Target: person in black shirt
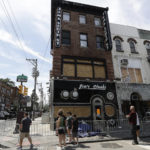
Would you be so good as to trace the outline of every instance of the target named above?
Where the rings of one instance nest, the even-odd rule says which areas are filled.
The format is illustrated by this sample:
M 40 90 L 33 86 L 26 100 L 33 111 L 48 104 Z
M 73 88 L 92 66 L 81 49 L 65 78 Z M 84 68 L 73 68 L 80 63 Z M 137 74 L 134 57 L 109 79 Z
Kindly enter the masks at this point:
M 74 143 L 78 145 L 78 121 L 76 115 L 73 115 L 73 122 L 72 135 L 73 142 L 76 142 Z M 75 139 L 76 137 L 76 141 Z
M 125 116 L 129 119 L 130 124 L 132 125 L 131 132 L 133 136 L 133 140 L 132 144 L 135 145 L 137 145 L 138 144 L 136 131 L 137 129 L 136 130 L 137 126 L 136 128 L 137 121 L 137 117 L 136 113 L 135 108 L 134 106 L 130 106 L 130 111 L 132 112 L 128 113 L 130 114 Z
M 19 149 L 22 149 L 22 146 L 23 140 L 25 137 L 29 139 L 28 140 L 30 143 L 30 149 L 34 148 L 33 147 L 32 140 L 29 133 L 30 131 L 30 126 L 32 122 L 30 118 L 28 117 L 28 113 L 26 113 L 28 112 L 24 113 L 24 117 L 21 122 L 20 127 L 20 145 Z

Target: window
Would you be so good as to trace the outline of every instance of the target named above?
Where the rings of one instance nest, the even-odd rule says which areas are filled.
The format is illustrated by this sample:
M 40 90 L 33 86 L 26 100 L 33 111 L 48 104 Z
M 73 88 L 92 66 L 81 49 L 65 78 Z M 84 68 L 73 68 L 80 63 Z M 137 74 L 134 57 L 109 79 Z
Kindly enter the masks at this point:
M 70 31 L 67 31 L 63 30 L 62 33 L 62 44 L 66 45 L 70 45 L 71 42 L 70 37 Z
M 146 42 L 146 47 L 147 53 L 150 57 L 150 42 Z
M 71 77 L 86 78 L 97 78 L 106 79 L 106 70 L 104 61 L 91 59 L 78 58 L 76 57 L 71 58 L 67 57 L 66 59 L 65 56 L 62 60 L 63 65 L 62 66 L 62 72 L 63 76 Z
M 70 21 L 70 13 L 66 12 L 63 12 L 63 21 Z
M 121 40 L 120 39 L 116 39 L 115 41 L 116 47 L 116 51 L 122 51 Z
M 80 15 L 79 18 L 79 23 L 82 24 L 86 24 L 86 16 L 82 15 Z
M 87 34 L 80 34 L 80 46 L 83 47 L 87 47 L 88 46 L 87 39 Z
M 101 22 L 100 18 L 94 18 L 95 27 L 96 26 L 101 26 Z
M 123 68 L 122 66 L 121 70 L 123 82 L 124 81 L 131 83 L 143 83 L 142 74 L 141 73 L 141 69 L 139 68 Z
M 135 53 L 136 51 L 135 46 L 135 42 L 131 40 L 130 42 L 129 40 L 129 42 L 131 53 Z
M 102 36 L 96 36 L 96 47 L 99 48 L 104 48 L 104 37 Z

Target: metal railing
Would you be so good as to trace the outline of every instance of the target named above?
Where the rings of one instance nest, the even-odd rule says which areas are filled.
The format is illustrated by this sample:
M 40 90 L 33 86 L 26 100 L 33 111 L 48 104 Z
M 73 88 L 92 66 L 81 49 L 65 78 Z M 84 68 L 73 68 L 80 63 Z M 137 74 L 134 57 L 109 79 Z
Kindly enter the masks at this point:
M 95 121 L 87 120 L 83 120 L 79 121 L 78 131 L 79 137 L 83 137 L 100 136 L 108 136 L 120 138 L 124 138 L 130 136 L 131 136 L 130 129 L 130 125 L 127 119 L 118 119 L 114 120 L 93 120 Z M 53 126 L 54 123 L 50 123 L 42 124 L 41 121 L 37 121 L 33 122 L 30 128 L 30 132 L 31 136 L 48 136 L 55 135 L 56 133 L 56 132 L 51 130 L 51 125 Z M 15 120 L 8 120 L 4 121 L 0 121 L 0 136 L 14 136 L 12 137 L 18 136 L 17 134 L 13 134 L 16 124 Z M 141 122 L 140 127 L 141 125 L 140 133 L 141 131 L 141 136 L 150 136 L 150 120 L 147 119 L 149 118 L 144 118 Z

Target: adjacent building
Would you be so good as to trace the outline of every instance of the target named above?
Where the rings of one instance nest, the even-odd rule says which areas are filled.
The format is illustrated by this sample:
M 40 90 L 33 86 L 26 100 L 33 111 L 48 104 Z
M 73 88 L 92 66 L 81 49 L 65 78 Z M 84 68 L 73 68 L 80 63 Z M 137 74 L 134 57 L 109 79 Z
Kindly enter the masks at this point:
M 150 87 L 150 31 L 148 31 L 129 26 L 114 24 L 110 24 L 111 28 L 111 32 L 113 41 L 113 49 L 112 51 L 113 63 L 115 80 L 117 81 L 116 86 L 117 96 L 119 107 L 120 116 L 125 116 L 129 111 L 129 106 L 134 104 L 140 116 L 144 117 L 147 111 L 149 111 L 150 107 L 150 91 L 149 93 Z
M 117 99 L 114 80 L 114 71 L 112 61 L 112 53 L 111 55 L 112 43 L 108 15 L 108 8 L 104 8 L 60 0 L 52 0 L 52 13 L 51 40 L 51 53 L 53 57 L 53 66 L 51 72 L 51 86 L 50 90 L 51 94 L 51 115 L 55 118 L 57 117 L 57 113 L 60 108 L 63 108 L 64 112 L 70 111 L 75 114 L 80 118 L 91 119 L 95 120 L 104 119 L 108 119 L 117 118 L 118 110 Z
M 2 82 L 0 82 L 0 111 L 7 110 L 12 110 L 16 109 L 19 97 L 18 94 L 18 88 L 16 87 L 11 86 L 6 84 Z

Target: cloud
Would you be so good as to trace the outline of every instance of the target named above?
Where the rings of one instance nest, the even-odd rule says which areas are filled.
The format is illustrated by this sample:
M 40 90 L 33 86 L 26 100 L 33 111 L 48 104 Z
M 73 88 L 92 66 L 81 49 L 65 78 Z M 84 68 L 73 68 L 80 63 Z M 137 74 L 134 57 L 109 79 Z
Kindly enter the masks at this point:
M 20 49 L 21 50 L 26 52 L 34 56 L 35 56 L 44 61 L 50 63 L 50 60 L 47 59 L 43 57 L 37 52 L 36 52 L 31 48 L 26 45 L 23 41 L 19 41 L 14 38 L 16 37 L 14 37 L 10 34 L 4 30 L 0 30 L 0 40 L 4 42 L 6 42 L 13 45 L 14 46 Z

